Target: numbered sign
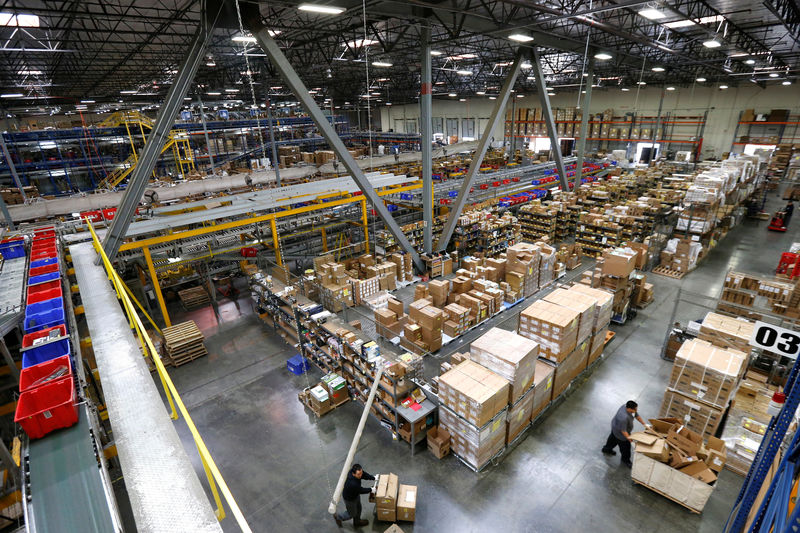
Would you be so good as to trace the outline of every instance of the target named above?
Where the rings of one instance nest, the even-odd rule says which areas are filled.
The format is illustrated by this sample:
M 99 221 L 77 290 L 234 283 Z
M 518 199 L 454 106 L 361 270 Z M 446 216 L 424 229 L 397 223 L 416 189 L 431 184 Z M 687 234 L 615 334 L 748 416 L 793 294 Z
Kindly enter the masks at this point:
M 800 332 L 795 331 L 773 325 L 765 322 L 757 321 L 752 335 L 749 344 L 753 346 L 791 358 L 796 359 L 800 350 Z

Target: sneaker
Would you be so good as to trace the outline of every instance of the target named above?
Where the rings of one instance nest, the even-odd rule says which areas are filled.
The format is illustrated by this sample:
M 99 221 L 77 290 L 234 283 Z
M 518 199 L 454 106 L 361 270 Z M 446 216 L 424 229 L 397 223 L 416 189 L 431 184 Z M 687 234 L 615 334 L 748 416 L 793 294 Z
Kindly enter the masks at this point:
M 610 456 L 615 456 L 616 454 L 617 453 L 613 450 L 607 450 L 604 448 L 601 450 L 603 454 Z

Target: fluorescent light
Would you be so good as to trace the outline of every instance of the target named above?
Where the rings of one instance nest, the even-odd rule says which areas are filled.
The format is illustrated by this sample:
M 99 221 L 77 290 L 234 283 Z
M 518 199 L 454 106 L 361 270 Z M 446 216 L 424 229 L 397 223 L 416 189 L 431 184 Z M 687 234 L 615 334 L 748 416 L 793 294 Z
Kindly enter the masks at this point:
M 299 10 L 304 11 L 325 14 L 338 15 L 345 11 L 345 8 L 338 7 L 334 6 L 320 5 L 314 4 L 300 4 L 298 7 Z
M 518 98 L 522 98 L 525 96 L 521 94 L 517 94 L 516 97 Z
M 548 92 L 548 94 L 547 92 L 548 96 L 554 96 L 557 94 L 554 92 Z
M 787 86 L 792 84 L 792 82 L 788 80 L 786 80 L 782 82 L 782 85 Z
M 451 97 L 455 97 L 458 95 L 455 93 L 449 93 L 448 96 Z
M 216 65 L 216 64 L 213 60 L 206 62 L 206 66 L 211 67 L 215 67 Z
M 379 61 L 373 61 L 372 64 L 373 66 L 380 67 L 391 67 L 394 65 L 391 63 Z
M 674 91 L 675 89 L 675 87 L 669 86 L 671 87 L 666 87 L 666 90 L 669 91 Z
M 751 65 L 755 64 L 755 60 L 751 59 L 749 59 L 745 61 L 746 64 Z
M 249 43 L 254 43 L 256 42 L 256 38 L 252 36 L 246 35 L 237 35 L 232 37 L 232 41 L 238 42 Z
M 534 39 L 533 37 L 528 35 L 515 33 L 516 34 L 510 34 L 508 38 L 513 41 L 525 43 L 533 41 Z
M 637 84 L 641 86 L 642 86 L 646 85 L 646 82 L 642 81 L 637 82 Z
M 476 93 L 474 94 L 482 96 L 486 94 L 485 91 L 476 91 Z
M 772 73 L 770 73 L 769 76 L 771 78 L 775 78 L 779 77 L 779 74 L 774 72 Z
M 2 94 L 1 93 L 0 98 L 20 98 L 24 96 L 22 93 L 8 93 L 6 94 Z
M 15 27 L 40 27 L 39 17 L 37 15 L 23 14 L 18 15 L 7 12 L 2 12 L 0 15 L 0 26 Z
M 719 89 L 725 90 L 723 89 L 728 89 L 728 86 L 726 85 L 721 85 L 720 84 Z
M 464 102 L 467 100 L 464 98 L 460 98 L 459 100 L 460 102 Z
M 22 75 L 41 75 L 44 73 L 40 70 L 21 70 L 17 72 L 17 74 Z
M 600 52 L 596 54 L 595 53 L 594 58 L 601 60 L 608 60 L 612 58 L 613 57 L 612 55 L 605 52 Z
M 491 100 L 495 100 L 498 98 L 495 96 L 489 96 L 489 99 Z
M 122 90 L 121 89 L 120 94 L 124 94 L 128 95 L 137 94 L 138 91 L 136 90 Z
M 643 9 L 638 12 L 639 15 L 650 20 L 658 20 L 666 17 L 666 14 L 656 9 L 649 8 L 647 9 Z
M 466 76 L 473 75 L 473 72 L 469 70 L 457 70 L 456 73 L 460 75 L 464 75 Z
M 664 26 L 673 29 L 693 26 L 696 25 L 694 21 L 687 19 L 675 21 L 672 22 L 664 23 Z
M 95 103 L 95 100 L 81 100 L 80 103 L 82 104 L 86 104 Z
M 519 66 L 523 69 L 528 69 L 532 68 L 532 67 L 531 63 L 527 62 L 524 62 Z
M 231 88 L 226 88 L 225 91 L 227 93 L 235 93 L 239 92 L 239 89 Z
M 621 87 L 621 91 L 626 92 L 627 92 L 631 89 L 623 87 L 622 89 Z
M 722 22 L 726 19 L 721 15 L 715 15 L 711 16 L 703 17 L 695 20 L 699 24 L 706 24 Z
M 663 72 L 665 69 L 662 67 L 653 67 L 650 69 L 654 72 Z
M 702 77 L 698 77 L 695 81 L 701 83 L 706 82 L 706 78 Z
M 430 53 L 431 56 L 441 56 L 443 53 L 444 52 L 433 50 L 431 50 Z M 391 104 L 386 104 L 389 105 Z
M 221 92 L 213 92 L 209 91 L 211 92 L 207 92 L 207 95 L 216 96 L 222 95 L 221 94 Z
M 722 43 L 715 38 L 703 42 L 702 45 L 708 48 L 717 48 L 723 45 L 722 44 Z
M 378 44 L 378 40 L 366 39 L 355 39 L 357 40 L 350 41 L 343 44 L 344 46 L 352 48 L 356 48 L 364 46 L 368 46 Z

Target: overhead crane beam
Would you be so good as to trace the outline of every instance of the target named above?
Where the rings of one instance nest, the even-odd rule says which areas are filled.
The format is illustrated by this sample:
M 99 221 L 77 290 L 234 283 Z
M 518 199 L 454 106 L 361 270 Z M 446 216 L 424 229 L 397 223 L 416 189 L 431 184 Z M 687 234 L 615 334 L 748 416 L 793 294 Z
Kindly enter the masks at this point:
M 443 251 L 448 245 L 456 226 L 461 213 L 469 195 L 470 189 L 479 170 L 496 128 L 504 114 L 507 102 L 519 73 L 521 64 L 526 54 L 521 47 L 517 52 L 513 63 L 495 102 L 492 112 L 476 149 L 454 205 L 448 216 L 440 237 L 435 247 L 436 251 Z
M 424 263 L 386 207 L 353 157 L 349 152 L 331 124 L 318 106 L 278 45 L 270 35 L 268 30 L 262 22 L 260 16 L 254 16 L 246 20 L 246 25 L 261 47 L 314 122 L 327 143 L 344 165 L 352 177 L 404 251 L 410 255 L 418 271 L 425 272 L 426 268 Z

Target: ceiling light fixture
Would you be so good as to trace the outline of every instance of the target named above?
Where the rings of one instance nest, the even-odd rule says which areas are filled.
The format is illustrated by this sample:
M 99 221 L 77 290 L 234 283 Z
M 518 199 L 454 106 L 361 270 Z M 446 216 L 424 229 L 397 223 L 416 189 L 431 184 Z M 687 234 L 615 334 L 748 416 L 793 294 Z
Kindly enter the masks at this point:
M 246 43 L 254 43 L 256 42 L 256 38 L 254 36 L 248 35 L 237 35 L 232 37 L 232 41 Z
M 745 61 L 746 64 L 751 65 L 755 64 L 755 60 L 751 59 L 749 59 Z
M 430 53 L 431 56 L 440 56 L 444 53 L 443 52 L 435 50 L 431 50 Z M 388 104 L 386 105 L 390 105 L 392 104 Z
M 462 102 L 466 102 L 466 99 L 464 98 L 460 98 L 459 101 Z
M 391 67 L 394 65 L 392 63 L 379 61 L 372 61 L 372 66 L 380 67 L 384 67 L 386 68 Z
M 529 62 L 523 62 L 522 64 L 521 62 L 520 68 L 525 69 L 531 69 L 532 67 L 531 63 Z
M 728 89 L 728 86 L 726 85 L 721 85 L 720 84 L 719 89 L 723 90 Z
M 722 44 L 715 36 L 715 38 L 705 41 L 702 43 L 704 47 L 711 48 L 717 48 L 722 46 Z
M 235 93 L 239 92 L 239 89 L 234 89 L 236 88 L 230 89 L 226 88 L 225 91 L 227 93 Z
M 779 74 L 775 72 L 773 72 L 769 74 L 770 79 L 771 78 L 775 78 L 779 77 Z
M 666 87 L 666 90 L 669 91 L 674 91 L 675 89 L 675 87 L 669 86 L 671 87 Z
M 313 4 L 301 4 L 298 6 L 298 10 L 322 14 L 338 15 L 344 12 L 345 8 L 334 6 L 323 5 Z
M 474 94 L 482 96 L 486 94 L 485 91 L 476 91 L 476 93 Z
M 449 93 L 448 96 L 451 97 L 455 97 L 458 95 L 455 93 Z
M 641 16 L 650 20 L 658 20 L 666 17 L 666 14 L 656 9 L 652 8 L 648 8 L 639 11 L 638 14 Z
M 521 94 L 517 94 L 516 97 L 518 98 L 522 98 L 525 96 Z
M 124 94 L 129 95 L 137 94 L 138 91 L 134 90 L 122 90 L 121 89 L 120 94 Z
M 1 93 L 0 98 L 20 98 L 24 96 L 22 93 L 5 93 L 7 94 L 2 94 Z
M 791 81 L 787 80 L 786 80 L 782 82 L 782 85 L 787 86 L 791 85 L 792 83 Z
M 207 95 L 213 96 L 217 96 L 221 95 L 221 92 L 215 92 L 217 91 L 211 92 L 212 91 L 208 92 L 207 91 Z
M 489 99 L 491 100 L 495 100 L 498 98 L 495 96 L 490 96 Z
M 600 52 L 596 54 L 593 57 L 599 60 L 608 60 L 614 57 L 610 54 L 605 52 Z
M 637 84 L 641 86 L 642 86 L 646 85 L 646 82 L 642 81 L 637 82 Z
M 662 67 L 653 67 L 650 69 L 654 72 L 664 72 L 665 69 Z
M 457 70 L 456 72 L 457 74 L 466 76 L 473 75 L 473 72 L 469 70 Z
M 631 90 L 628 88 L 623 87 L 622 89 L 621 87 L 621 91 L 626 92 L 627 92 Z
M 525 43 L 530 42 L 534 40 L 534 37 L 524 34 L 514 33 L 516 34 L 511 34 L 508 38 L 513 41 Z
M 694 26 L 695 22 L 691 20 L 687 19 L 675 21 L 672 22 L 664 23 L 664 26 L 673 29 Z
M 81 100 L 80 103 L 83 104 L 88 104 L 95 103 L 95 100 Z

